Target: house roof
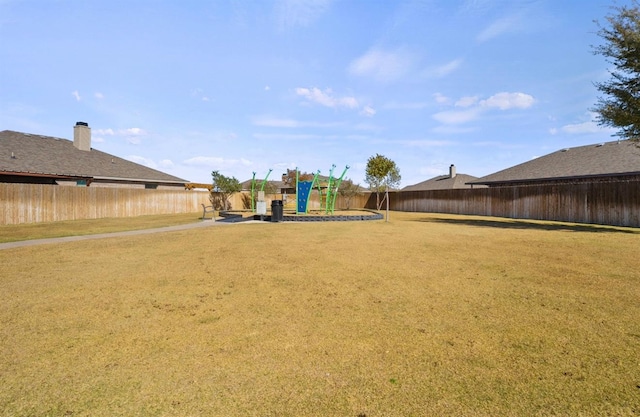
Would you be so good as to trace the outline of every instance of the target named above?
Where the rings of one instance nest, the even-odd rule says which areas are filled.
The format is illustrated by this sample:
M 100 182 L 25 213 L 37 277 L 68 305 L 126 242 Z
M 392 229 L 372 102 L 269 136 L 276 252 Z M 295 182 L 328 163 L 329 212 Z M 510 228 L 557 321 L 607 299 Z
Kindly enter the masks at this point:
M 270 186 L 275 188 L 279 190 L 283 188 L 288 188 L 288 187 L 285 183 L 281 181 L 271 180 L 267 180 L 267 182 Z M 245 190 L 250 190 L 251 188 L 252 179 L 250 179 L 245 181 L 241 182 L 242 189 Z M 256 177 L 255 182 L 255 189 L 259 189 L 262 185 L 264 179 L 257 179 Z
M 624 175 L 640 175 L 640 149 L 632 142 L 628 140 L 623 140 L 597 144 L 563 149 L 555 152 L 469 182 L 474 184 L 517 183 L 596 178 L 601 177 L 608 177 Z
M 454 176 L 446 175 L 438 176 L 422 182 L 404 187 L 401 191 L 416 191 L 435 190 L 458 189 L 472 188 L 465 183 L 477 179 L 477 177 L 465 174 L 457 174 Z
M 82 178 L 88 178 L 117 181 L 133 181 L 174 184 L 188 182 L 183 179 L 165 173 L 94 149 L 87 151 L 77 149 L 71 140 L 5 130 L 0 132 L 0 174 L 38 176 Z

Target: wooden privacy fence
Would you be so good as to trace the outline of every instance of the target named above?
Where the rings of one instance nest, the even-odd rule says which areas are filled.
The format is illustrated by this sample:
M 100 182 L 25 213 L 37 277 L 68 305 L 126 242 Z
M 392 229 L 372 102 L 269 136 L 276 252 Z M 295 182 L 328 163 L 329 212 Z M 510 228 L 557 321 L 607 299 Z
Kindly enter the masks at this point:
M 490 216 L 524 219 L 546 220 L 635 227 L 640 227 L 640 182 L 630 181 L 626 182 L 603 182 L 492 188 L 396 192 L 390 193 L 390 209 L 399 211 L 462 214 Z M 365 207 L 375 208 L 375 195 L 373 193 Z
M 156 190 L 121 188 L 79 187 L 32 184 L 18 184 L 0 183 L 0 225 L 15 224 L 112 217 L 129 217 L 142 215 L 163 214 L 192 213 L 202 212 L 201 203 L 209 204 L 209 192 L 178 190 Z
M 142 215 L 191 213 L 202 213 L 201 204 L 210 205 L 209 192 L 192 190 L 158 190 L 123 188 L 61 186 L 57 185 L 0 183 L 0 225 L 114 217 L 130 217 Z M 231 196 L 230 201 L 233 209 L 244 209 L 243 193 L 237 193 Z M 349 204 L 351 208 L 363 207 L 367 203 L 368 195 L 354 197 Z M 319 195 L 311 193 L 310 209 L 320 208 Z M 345 199 L 339 195 L 336 202 L 336 209 L 344 209 L 347 205 Z M 268 205 L 274 199 L 283 199 L 282 195 L 267 196 Z M 295 199 L 295 195 L 290 195 L 288 199 Z
M 640 181 L 630 182 L 605 182 L 478 189 L 390 192 L 390 209 L 399 211 L 462 214 L 528 219 L 561 221 L 635 227 L 640 227 Z M 0 225 L 111 217 L 129 217 L 141 215 L 191 213 L 201 213 L 201 204 L 209 205 L 209 193 L 205 191 L 161 190 L 130 189 L 126 188 L 74 187 L 50 185 L 16 184 L 0 183 Z M 376 197 L 373 192 L 353 197 L 349 205 L 352 208 L 366 208 L 375 209 Z M 231 199 L 233 209 L 243 209 L 242 195 L 238 192 Z M 320 208 L 318 194 L 311 194 L 310 209 Z M 343 197 L 339 196 L 336 202 L 336 209 L 346 209 L 347 205 Z M 282 199 L 282 195 L 267 196 L 268 205 L 274 199 Z

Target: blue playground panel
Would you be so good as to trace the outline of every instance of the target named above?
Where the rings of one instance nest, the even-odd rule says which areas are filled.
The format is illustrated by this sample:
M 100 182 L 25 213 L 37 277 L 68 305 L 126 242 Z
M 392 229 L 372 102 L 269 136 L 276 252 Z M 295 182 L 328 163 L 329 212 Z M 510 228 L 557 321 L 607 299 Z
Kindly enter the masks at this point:
M 297 213 L 306 213 L 307 207 L 307 203 L 311 190 L 312 182 L 308 181 L 303 182 L 298 182 L 297 197 L 298 204 L 297 205 Z

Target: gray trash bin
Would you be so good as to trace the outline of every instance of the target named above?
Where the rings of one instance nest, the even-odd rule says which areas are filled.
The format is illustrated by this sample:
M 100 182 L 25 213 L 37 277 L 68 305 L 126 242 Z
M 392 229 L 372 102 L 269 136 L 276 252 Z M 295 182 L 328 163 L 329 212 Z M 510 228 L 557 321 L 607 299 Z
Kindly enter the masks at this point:
M 283 220 L 283 200 L 272 200 L 271 205 L 271 211 L 272 213 L 271 218 L 271 222 L 282 222 Z
M 282 204 L 282 200 L 271 200 L 271 221 L 274 222 L 281 222 L 284 215 L 283 213 L 284 211 L 284 205 Z

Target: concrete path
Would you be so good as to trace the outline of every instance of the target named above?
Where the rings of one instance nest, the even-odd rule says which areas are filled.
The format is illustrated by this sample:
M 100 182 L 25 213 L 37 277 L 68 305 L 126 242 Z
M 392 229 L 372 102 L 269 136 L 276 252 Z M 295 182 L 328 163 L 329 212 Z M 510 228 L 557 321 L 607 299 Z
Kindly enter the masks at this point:
M 79 241 L 93 239 L 97 239 L 128 236 L 165 232 L 194 229 L 198 228 L 214 226 L 226 226 L 234 224 L 240 224 L 251 223 L 255 221 L 233 223 L 217 221 L 205 220 L 203 221 L 180 225 L 157 228 L 108 233 L 87 235 L 62 237 L 56 238 L 49 238 L 12 242 L 0 243 L 0 250 L 16 248 L 28 246 Z

